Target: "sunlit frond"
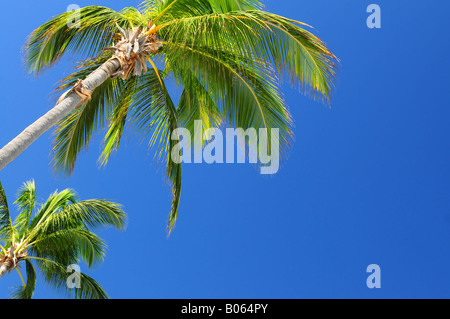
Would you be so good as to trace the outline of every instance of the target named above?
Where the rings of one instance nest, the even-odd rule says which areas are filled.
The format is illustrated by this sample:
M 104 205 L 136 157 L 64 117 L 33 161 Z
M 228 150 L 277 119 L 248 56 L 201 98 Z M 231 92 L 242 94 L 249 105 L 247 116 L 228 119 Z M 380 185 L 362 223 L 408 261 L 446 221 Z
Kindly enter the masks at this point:
M 36 276 L 36 272 L 33 265 L 30 260 L 25 260 L 26 270 L 26 285 L 24 286 L 19 286 L 14 289 L 11 295 L 12 300 L 13 299 L 30 299 L 33 297 L 35 289 L 37 277 Z
M 109 79 L 105 82 L 92 93 L 90 101 L 70 114 L 59 123 L 54 134 L 55 136 L 53 164 L 56 171 L 61 172 L 67 175 L 71 174 L 75 166 L 78 156 L 82 150 L 87 148 L 91 139 L 94 134 L 104 127 L 111 116 L 113 110 L 121 110 L 123 105 L 127 99 L 126 91 L 128 86 L 132 84 L 133 80 L 125 81 L 119 78 L 114 79 Z M 58 92 L 63 91 L 73 86 L 79 79 L 83 79 L 97 68 L 111 56 L 106 54 L 96 59 L 85 61 L 80 64 L 78 71 L 72 74 L 63 80 Z
M 10 215 L 7 198 L 4 190 L 0 182 L 0 239 L 7 244 L 11 243 L 7 241 L 14 241 L 15 228 L 13 226 Z
M 305 93 L 310 93 L 318 99 L 322 96 L 323 100 L 328 101 L 332 90 L 338 61 L 334 55 L 320 39 L 305 29 L 306 25 L 283 17 L 258 10 L 234 12 L 224 14 L 215 12 L 205 15 L 175 19 L 164 23 L 159 31 L 167 43 L 177 44 L 192 48 L 201 46 L 230 51 L 243 56 L 250 60 L 259 59 L 274 66 L 279 75 L 287 79 L 293 84 L 297 83 Z
M 115 11 L 105 7 L 95 6 L 89 6 L 80 9 L 74 12 L 65 12 L 56 16 L 41 26 L 31 33 L 25 47 L 26 57 L 26 65 L 29 70 L 34 73 L 39 74 L 47 68 L 53 66 L 66 52 L 74 54 L 86 55 L 90 57 L 96 56 L 103 51 L 103 49 L 112 43 L 116 28 L 115 22 L 124 25 L 129 23 L 125 16 Z
M 259 10 L 263 8 L 263 4 L 257 0 L 167 0 L 165 1 L 144 1 L 150 9 L 151 8 L 155 15 L 153 18 L 155 22 L 163 23 L 169 21 L 189 17 L 194 17 L 214 13 L 214 12 L 225 13 L 234 11 Z
M 31 221 L 29 228 L 32 229 L 31 233 L 35 233 L 39 232 L 39 227 L 46 221 L 48 217 L 54 215 L 61 210 L 65 208 L 69 205 L 77 202 L 77 197 L 74 191 L 69 189 L 67 189 L 60 192 L 55 192 L 51 194 L 47 200 L 40 208 L 36 214 Z
M 69 297 L 73 297 L 77 299 L 107 299 L 108 295 L 99 284 L 95 280 L 83 273 L 80 274 L 80 288 L 76 288 L 70 289 L 67 283 L 67 266 L 47 259 L 37 259 L 36 262 L 39 269 L 45 281 L 55 288 L 59 292 L 63 293 Z
M 17 203 L 21 212 L 20 213 L 15 220 L 14 224 L 16 224 L 19 232 L 19 236 L 27 236 L 28 229 L 31 219 L 34 207 L 35 207 L 36 192 L 35 183 L 33 179 L 32 181 L 26 182 L 20 189 L 18 194 L 18 198 L 15 203 L 16 205 Z
M 60 223 L 51 225 L 60 227 L 63 230 L 50 231 L 46 229 L 48 233 L 44 236 L 41 234 L 34 244 L 31 250 L 36 256 L 41 257 L 49 258 L 57 262 L 68 265 L 78 263 L 82 260 L 90 267 L 103 261 L 106 250 L 106 244 L 103 240 L 93 233 L 87 230 L 82 228 L 82 222 L 72 221 L 66 224 Z M 73 222 L 80 225 L 79 227 L 73 227 Z
M 168 226 L 169 232 L 172 230 L 177 218 L 181 191 L 182 163 L 174 163 L 171 157 L 171 151 L 176 141 L 171 139 L 172 133 L 177 131 L 179 124 L 177 110 L 167 89 L 163 75 L 164 73 L 157 69 L 155 64 L 150 61 L 154 70 L 146 75 L 142 76 L 136 89 L 135 99 L 132 108 L 132 122 L 134 127 L 145 136 L 150 136 L 150 148 L 155 147 L 158 158 L 164 157 L 167 165 L 166 174 L 169 180 L 172 184 L 172 191 L 173 195 L 172 206 Z
M 202 121 L 202 131 L 200 133 L 202 137 L 207 135 L 209 129 L 220 127 L 223 120 L 223 116 L 217 106 L 220 101 L 216 101 L 210 93 L 201 82 L 194 72 L 188 72 L 188 70 L 184 70 L 184 72 L 180 72 L 181 80 L 184 88 L 177 109 L 180 126 L 190 131 L 191 137 L 195 137 L 195 121 Z M 194 138 L 192 138 L 190 143 L 194 143 Z M 202 138 L 203 146 L 204 144 L 204 139 Z
M 280 135 L 280 146 L 282 152 L 286 151 L 292 141 L 292 119 L 279 90 L 273 71 L 265 64 L 255 59 L 248 62 L 245 57 L 225 51 L 213 50 L 208 47 L 198 47 L 192 48 L 187 46 L 175 44 L 167 44 L 166 51 L 175 60 L 182 55 L 190 63 L 179 63 L 172 68 L 175 76 L 183 80 L 183 74 L 187 74 L 192 70 L 202 80 L 202 84 L 214 99 L 222 115 L 230 125 L 244 129 L 253 128 L 257 129 L 264 128 L 278 128 Z

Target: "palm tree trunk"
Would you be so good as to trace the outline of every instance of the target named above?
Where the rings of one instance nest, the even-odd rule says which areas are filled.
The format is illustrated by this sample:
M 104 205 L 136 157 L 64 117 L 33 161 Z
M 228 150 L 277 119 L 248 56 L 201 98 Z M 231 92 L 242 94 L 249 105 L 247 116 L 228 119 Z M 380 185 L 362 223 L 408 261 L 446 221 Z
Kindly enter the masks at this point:
M 28 127 L 8 144 L 0 150 L 0 170 L 1 170 L 21 154 L 25 150 L 38 138 L 48 130 L 55 125 L 71 112 L 77 108 L 82 101 L 82 100 L 77 94 L 72 92 L 62 101 L 40 118 Z M 105 81 L 119 69 L 120 65 L 118 59 L 110 59 L 87 77 L 83 82 L 84 87 L 91 92 Z
M 0 269 L 0 278 L 1 278 L 9 271 L 10 271 L 13 266 L 13 260 L 8 258 L 3 264 Z

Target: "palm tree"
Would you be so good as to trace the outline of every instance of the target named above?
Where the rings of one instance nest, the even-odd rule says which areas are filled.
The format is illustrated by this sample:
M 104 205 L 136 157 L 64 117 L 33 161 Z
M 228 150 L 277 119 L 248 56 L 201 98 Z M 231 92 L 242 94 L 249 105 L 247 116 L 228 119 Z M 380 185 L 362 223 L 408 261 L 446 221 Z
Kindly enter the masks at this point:
M 65 291 L 68 295 L 77 298 L 102 299 L 107 298 L 107 294 L 95 280 L 83 273 L 79 275 L 79 287 L 71 289 L 67 284 L 69 275 L 68 266 L 84 261 L 90 267 L 102 261 L 105 254 L 106 243 L 89 229 L 101 226 L 113 226 L 120 230 L 124 229 L 126 217 L 120 206 L 115 203 L 103 200 L 94 200 L 78 201 L 75 194 L 71 189 L 53 193 L 44 204 L 37 207 L 35 183 L 31 181 L 24 184 L 20 190 L 16 201 L 21 211 L 13 223 L 10 214 L 4 190 L 0 182 L 0 278 L 16 269 L 22 281 L 22 286 L 15 288 L 12 298 L 31 299 L 34 293 L 37 278 L 36 267 L 45 281 L 56 289 Z M 26 283 L 20 270 L 21 265 L 25 265 L 26 273 Z
M 170 160 L 170 152 L 175 143 L 171 138 L 172 131 L 181 126 L 193 132 L 195 120 L 202 120 L 203 131 L 224 125 L 242 128 L 278 128 L 280 135 L 280 153 L 284 152 L 293 142 L 292 118 L 280 90 L 280 79 L 286 80 L 314 98 L 328 103 L 333 87 L 338 60 L 323 42 L 308 30 L 309 25 L 264 11 L 262 3 L 257 0 L 146 0 L 137 8 L 126 8 L 119 12 L 101 6 L 90 6 L 79 9 L 75 14 L 80 19 L 74 28 L 67 22 L 73 20 L 74 13 L 62 13 L 41 26 L 31 34 L 26 45 L 26 64 L 29 70 L 36 75 L 51 67 L 65 54 L 73 54 L 87 58 L 79 63 L 76 71 L 61 81 L 58 92 L 66 91 L 56 106 L 24 131 L 0 151 L 0 170 L 15 158 L 43 133 L 57 124 L 53 161 L 56 172 L 72 174 L 79 152 L 87 147 L 92 136 L 103 128 L 107 129 L 100 161 L 103 166 L 107 163 L 112 152 L 119 148 L 124 129 L 127 125 L 153 148 L 158 158 L 166 162 L 168 179 L 173 184 L 173 200 L 168 226 L 170 233 L 176 221 L 181 191 L 182 166 Z M 178 86 L 182 93 L 177 103 L 173 101 L 167 87 L 169 82 Z

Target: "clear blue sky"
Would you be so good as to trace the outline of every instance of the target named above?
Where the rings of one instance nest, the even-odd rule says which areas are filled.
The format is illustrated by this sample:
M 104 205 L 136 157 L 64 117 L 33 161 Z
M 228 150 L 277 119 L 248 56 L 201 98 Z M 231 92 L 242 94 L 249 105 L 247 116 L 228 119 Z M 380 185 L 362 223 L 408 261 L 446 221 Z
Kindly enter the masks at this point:
M 106 168 L 98 169 L 97 161 L 100 152 L 101 135 L 93 141 L 87 154 L 82 155 L 71 179 L 55 176 L 50 167 L 51 134 L 47 133 L 15 161 L 0 173 L 0 177 L 11 203 L 22 182 L 34 178 L 42 201 L 55 189 L 75 188 L 82 199 L 107 198 L 123 204 L 129 217 L 129 225 L 125 233 L 110 229 L 99 232 L 110 245 L 104 264 L 87 272 L 100 282 L 112 298 L 409 298 L 450 297 L 450 111 L 448 99 L 449 78 L 448 1 L 394 1 L 270 0 L 266 10 L 311 24 L 342 62 L 331 110 L 285 86 L 285 97 L 294 116 L 296 141 L 278 174 L 272 177 L 262 176 L 252 165 L 185 165 L 179 220 L 171 237 L 167 238 L 166 225 L 171 199 L 170 186 L 165 182 L 163 169 L 152 163 L 153 155 L 129 136 Z M 9 1 L 0 21 L 3 32 L 0 122 L 0 142 L 2 146 L 51 107 L 50 93 L 58 80 L 69 73 L 73 65 L 67 59 L 38 79 L 30 78 L 23 68 L 20 52 L 28 33 L 51 17 L 65 10 L 70 1 L 27 1 Z M 382 11 L 382 29 L 372 30 L 366 27 L 366 8 L 371 3 L 380 4 Z M 366 266 L 374 263 L 381 266 L 382 289 L 371 290 L 366 287 Z M 21 283 L 15 272 L 1 279 L 0 298 L 7 298 L 10 287 Z M 79 6 L 97 4 L 117 8 L 137 5 L 139 1 L 80 1 Z M 58 298 L 58 294 L 39 282 L 35 294 L 36 298 Z

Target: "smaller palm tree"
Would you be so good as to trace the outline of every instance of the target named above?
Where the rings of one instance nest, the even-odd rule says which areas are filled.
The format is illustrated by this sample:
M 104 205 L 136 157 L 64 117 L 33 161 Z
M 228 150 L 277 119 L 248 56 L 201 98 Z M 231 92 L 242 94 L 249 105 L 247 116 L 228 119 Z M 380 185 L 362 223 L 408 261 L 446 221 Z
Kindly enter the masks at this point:
M 90 268 L 103 260 L 106 248 L 106 242 L 89 230 L 101 226 L 113 226 L 120 230 L 124 230 L 126 217 L 119 204 L 103 200 L 94 200 L 78 201 L 75 192 L 69 189 L 53 193 L 43 205 L 36 204 L 36 197 L 35 182 L 31 181 L 24 184 L 19 191 L 17 202 L 20 209 L 20 213 L 13 223 L 10 215 L 6 195 L 0 182 L 0 278 L 16 269 L 22 281 L 22 286 L 15 288 L 11 298 L 29 299 L 33 296 L 37 278 L 35 269 L 38 269 L 44 281 L 60 291 L 64 291 L 69 297 L 93 299 L 104 299 L 108 298 L 107 294 L 95 280 L 83 273 L 79 274 L 79 286 L 71 289 L 68 284 L 69 275 L 68 266 L 84 261 Z M 26 282 L 20 270 L 22 265 L 26 266 Z

